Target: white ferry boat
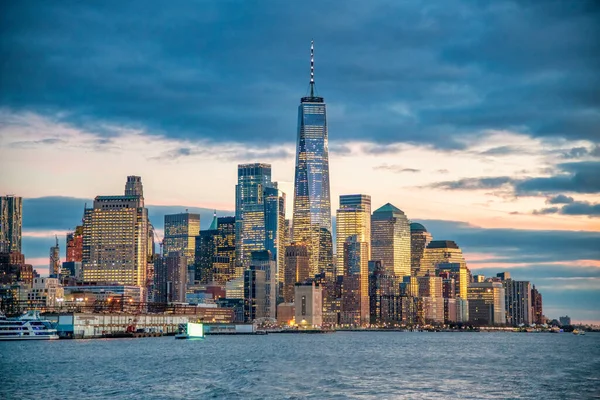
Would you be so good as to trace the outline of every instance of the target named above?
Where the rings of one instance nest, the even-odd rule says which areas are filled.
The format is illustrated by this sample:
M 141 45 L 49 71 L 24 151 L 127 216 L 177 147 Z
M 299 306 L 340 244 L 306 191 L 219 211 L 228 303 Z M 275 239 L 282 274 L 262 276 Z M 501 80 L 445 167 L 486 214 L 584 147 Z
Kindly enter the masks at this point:
M 11 340 L 47 340 L 58 339 L 57 330 L 53 328 L 50 322 L 41 318 L 40 319 L 39 311 L 30 311 L 20 317 L 13 319 L 7 319 L 4 315 L 0 314 L 0 341 Z
M 180 324 L 178 332 L 175 336 L 176 339 L 195 339 L 204 337 L 204 333 L 203 324 L 199 323 L 193 323 L 189 322 L 186 324 Z

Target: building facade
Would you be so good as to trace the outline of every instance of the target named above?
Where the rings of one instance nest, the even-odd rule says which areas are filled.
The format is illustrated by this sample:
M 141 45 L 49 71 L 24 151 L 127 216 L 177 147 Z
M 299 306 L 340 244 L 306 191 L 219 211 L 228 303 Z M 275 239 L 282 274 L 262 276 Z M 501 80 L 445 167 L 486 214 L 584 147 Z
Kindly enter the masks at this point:
M 66 262 L 82 262 L 83 256 L 83 226 L 77 226 L 74 231 L 66 234 Z
M 341 299 L 341 308 L 340 323 L 344 325 L 361 326 L 368 324 L 370 319 L 369 298 L 368 283 L 369 285 L 368 258 L 369 242 L 360 241 L 358 235 L 354 235 L 346 238 L 343 249 L 343 263 L 344 269 Z
M 276 319 L 276 309 L 278 294 L 278 286 L 276 270 L 276 263 L 271 252 L 267 250 L 263 250 L 261 251 L 255 251 L 251 253 L 250 267 L 256 270 L 261 270 L 265 272 L 265 306 L 264 317 Z
M 531 291 L 532 306 L 532 310 L 533 322 L 536 324 L 545 324 L 545 318 L 543 314 L 542 295 L 536 288 L 533 284 Z
M 294 300 L 294 290 L 296 282 L 305 282 L 309 277 L 309 254 L 306 245 L 302 244 L 292 244 L 286 247 L 283 292 L 283 301 L 287 303 L 292 303 Z
M 336 265 L 342 269 L 336 275 L 341 275 L 344 267 L 344 245 L 347 239 L 356 235 L 356 240 L 367 244 L 366 248 L 367 253 L 363 255 L 367 260 L 371 260 L 371 196 L 362 194 L 354 195 L 340 195 L 340 206 L 336 214 L 336 246 L 337 260 Z
M 432 240 L 432 236 L 421 223 L 410 223 L 411 241 L 411 275 L 415 276 L 419 275 L 419 271 L 421 266 L 421 262 L 423 258 L 425 250 L 429 244 Z
M 504 287 L 505 295 L 506 323 L 513 326 L 526 325 L 530 325 L 534 323 L 533 319 L 532 310 L 531 285 L 529 281 L 517 281 L 510 279 L 502 281 Z
M 311 62 L 310 95 L 302 98 L 298 110 L 298 122 L 294 187 L 293 226 L 293 233 L 292 238 L 294 242 L 306 244 L 309 251 L 309 263 L 311 276 L 323 271 L 333 270 L 331 211 L 328 147 L 328 131 L 326 109 L 323 97 L 315 95 L 313 44 L 311 42 Z
M 196 237 L 195 262 L 195 280 L 205 284 L 215 280 L 215 268 L 214 263 L 218 261 L 221 273 L 219 280 L 225 282 L 236 277 L 242 278 L 242 270 L 236 269 L 235 256 L 235 217 L 217 217 L 215 212 L 213 220 L 208 230 L 200 231 L 200 235 Z M 224 264 L 228 264 L 227 269 L 229 276 L 222 275 Z
M 371 217 L 371 259 L 376 260 L 381 260 L 385 269 L 390 273 L 398 277 L 411 276 L 411 233 L 409 221 L 404 212 L 391 204 L 388 203 L 375 211 Z
M 244 294 L 244 321 L 251 324 L 254 320 L 266 317 L 266 275 L 264 270 L 257 269 L 254 267 L 250 267 L 244 271 L 243 279 L 244 278 L 243 288 Z
M 479 283 L 471 283 L 468 288 L 469 321 L 475 325 L 502 325 L 506 323 L 505 310 L 505 296 L 503 284 L 499 282 L 486 281 Z
M 200 214 L 186 212 L 184 213 L 172 214 L 164 216 L 164 229 L 163 256 L 167 255 L 173 252 L 180 252 L 185 256 L 189 267 L 193 266 L 194 258 L 196 237 L 200 234 Z
M 144 205 L 144 201 L 141 186 L 141 181 L 136 180 L 137 177 L 128 177 L 126 191 L 140 194 L 119 196 L 97 196 L 94 201 L 93 208 L 87 208 L 84 215 L 82 260 L 83 266 L 83 281 L 90 283 L 115 283 L 125 285 L 135 285 L 145 287 L 146 281 L 148 254 L 148 212 Z
M 21 253 L 22 227 L 22 197 L 10 195 L 0 196 L 0 253 L 10 253 L 12 252 Z
M 187 257 L 180 252 L 172 252 L 167 255 L 156 257 L 154 265 L 154 273 L 155 277 L 154 282 L 154 288 L 155 292 L 154 297 L 155 302 L 165 303 L 182 302 L 186 302 L 187 274 L 188 264 Z
M 323 324 L 323 312 L 322 289 L 320 286 L 313 281 L 309 283 L 295 283 L 295 296 L 294 300 L 295 314 L 295 319 L 297 326 L 306 327 L 320 328 Z

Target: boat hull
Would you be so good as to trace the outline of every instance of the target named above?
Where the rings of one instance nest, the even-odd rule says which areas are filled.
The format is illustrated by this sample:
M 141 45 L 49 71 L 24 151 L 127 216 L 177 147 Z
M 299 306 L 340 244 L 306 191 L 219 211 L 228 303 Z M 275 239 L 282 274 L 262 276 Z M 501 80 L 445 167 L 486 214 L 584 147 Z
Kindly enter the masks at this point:
M 55 340 L 59 339 L 59 335 L 52 335 L 48 336 L 39 335 L 35 336 L 24 336 L 4 337 L 0 337 L 0 341 L 6 341 L 25 340 Z

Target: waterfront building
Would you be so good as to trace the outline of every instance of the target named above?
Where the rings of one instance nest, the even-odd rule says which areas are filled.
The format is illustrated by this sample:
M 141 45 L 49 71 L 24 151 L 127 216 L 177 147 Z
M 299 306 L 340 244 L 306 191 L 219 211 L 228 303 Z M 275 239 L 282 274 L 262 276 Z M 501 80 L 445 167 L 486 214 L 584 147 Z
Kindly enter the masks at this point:
M 128 177 L 126 192 L 134 195 L 98 196 L 94 199 L 93 208 L 85 208 L 83 231 L 83 281 L 89 283 L 115 283 L 125 285 L 134 285 L 145 287 L 148 262 L 148 231 L 149 227 L 148 212 L 144 205 L 143 193 L 139 177 Z
M 562 326 L 572 325 L 571 324 L 571 318 L 568 316 L 562 316 L 558 318 L 561 325 Z
M 295 310 L 295 318 L 296 324 L 302 327 L 307 327 L 320 328 L 323 324 L 323 320 L 322 287 L 313 281 L 309 283 L 295 283 L 295 296 L 294 300 Z
M 194 272 L 194 264 L 195 246 L 196 238 L 200 231 L 200 214 L 186 212 L 184 213 L 172 214 L 164 216 L 164 226 L 163 257 L 174 252 L 179 252 L 186 257 L 188 264 L 188 274 Z M 192 275 L 192 282 L 195 276 Z
M 293 302 L 283 303 L 278 304 L 277 309 L 277 321 L 278 325 L 285 326 L 285 325 L 290 326 L 294 325 L 295 321 L 295 306 Z
M 309 277 L 309 254 L 306 245 L 294 243 L 286 247 L 285 256 L 285 260 L 283 292 L 283 301 L 289 303 L 294 302 L 294 291 L 295 283 L 306 281 Z
M 273 183 L 274 187 L 268 187 L 264 189 L 265 223 L 265 242 L 264 249 L 270 251 L 276 263 L 275 270 L 275 278 L 279 286 L 283 286 L 284 278 L 285 248 L 285 234 L 286 230 L 285 223 L 285 211 L 286 195 L 276 187 L 277 183 Z
M 64 289 L 57 278 L 36 277 L 33 280 L 32 288 L 28 295 L 28 300 L 40 304 L 40 303 L 48 307 L 58 307 L 63 300 L 64 296 Z
M 398 307 L 400 294 L 398 281 L 396 276 L 384 268 L 381 263 L 374 263 L 374 270 L 369 272 L 369 296 L 370 324 L 391 324 L 397 322 L 399 318 L 398 314 L 401 312 Z
M 333 272 L 331 209 L 329 173 L 328 142 L 328 130 L 326 112 L 326 107 L 323 97 L 316 96 L 314 76 L 314 46 L 311 41 L 310 95 L 302 98 L 298 110 L 298 122 L 294 190 L 292 241 L 306 244 L 309 251 L 309 264 L 311 276 L 326 271 Z
M 227 282 L 235 277 L 242 278 L 242 269 L 236 268 L 235 261 L 235 217 L 217 217 L 215 212 L 213 220 L 208 230 L 204 230 L 196 237 L 195 262 L 195 279 L 201 283 L 211 283 L 215 278 L 215 262 L 219 262 L 220 275 L 219 282 Z M 225 275 L 224 271 L 228 271 L 229 276 Z M 227 268 L 224 264 L 228 264 Z
M 411 230 L 409 221 L 404 212 L 391 204 L 388 203 L 375 211 L 371 217 L 371 255 L 373 260 L 381 260 L 385 269 L 390 273 L 398 277 L 411 276 Z
M 545 319 L 543 315 L 542 295 L 536 288 L 533 284 L 531 291 L 532 306 L 532 310 L 533 322 L 536 324 L 545 324 Z
M 93 294 L 93 299 L 100 301 L 106 301 L 119 298 L 127 299 L 127 300 L 131 299 L 131 301 L 137 303 L 145 301 L 145 289 L 139 286 L 125 285 L 77 285 L 75 286 L 65 286 L 64 291 L 65 295 L 74 293 Z
M 66 262 L 82 262 L 83 256 L 83 226 L 77 226 L 74 231 L 66 234 Z
M 371 253 L 370 249 L 371 239 L 371 196 L 362 194 L 355 194 L 351 195 L 340 195 L 340 206 L 336 214 L 336 234 L 337 244 L 336 246 L 337 260 L 336 266 L 344 268 L 344 246 L 345 242 L 349 237 L 356 236 L 356 241 L 366 243 L 367 254 L 362 255 L 367 257 L 367 263 L 371 258 Z M 336 275 L 343 275 L 343 273 L 337 272 Z M 382 259 L 386 268 L 385 260 Z
M 252 164 L 242 164 L 238 165 L 238 182 L 236 186 L 236 236 L 235 240 L 236 250 L 236 261 L 239 267 L 244 268 L 249 268 L 251 256 L 252 251 L 258 251 L 265 250 L 265 240 L 266 236 L 265 229 L 265 218 L 264 189 L 273 186 L 271 179 L 271 164 L 254 163 Z
M 444 323 L 444 300 L 442 296 L 442 277 L 433 276 L 417 277 L 418 285 L 418 297 L 422 299 L 423 305 L 423 316 L 426 323 Z
M 505 308 L 505 296 L 503 284 L 499 282 L 486 281 L 481 283 L 477 282 L 471 283 L 468 288 L 468 296 L 469 318 L 470 322 L 475 325 L 502 325 L 506 323 Z
M 266 274 L 264 270 L 258 269 L 255 267 L 251 267 L 244 271 L 244 298 L 244 321 L 247 323 L 252 323 L 255 319 L 264 318 L 266 317 Z
M 187 276 L 188 264 L 187 258 L 182 252 L 172 252 L 167 255 L 157 257 L 154 264 L 155 268 L 155 274 L 154 287 L 155 293 L 154 298 L 155 302 L 165 303 L 182 302 L 186 301 Z
M 343 276 L 333 277 L 325 271 L 314 276 L 314 282 L 322 288 L 323 313 L 323 325 L 326 326 L 331 327 L 339 324 L 339 317 L 341 309 L 341 291 Z
M 341 308 L 340 323 L 346 325 L 361 326 L 369 323 L 369 311 L 368 274 L 368 257 L 369 243 L 364 241 L 359 240 L 359 235 L 353 235 L 345 239 L 343 250 L 343 279 L 341 299 Z
M 457 262 L 440 262 L 436 264 L 436 275 L 440 276 L 443 275 L 454 281 L 454 295 L 450 296 L 450 293 L 448 297 L 467 298 L 468 286 L 470 282 L 468 269 L 465 263 Z
M 265 271 L 265 309 L 264 316 L 270 318 L 276 319 L 276 309 L 278 289 L 278 285 L 276 273 L 276 262 L 273 258 L 272 253 L 268 250 L 263 250 L 261 251 L 255 251 L 251 253 L 251 257 L 250 266 L 255 269 Z
M 421 262 L 426 248 L 432 240 L 432 236 L 421 223 L 410 223 L 411 243 L 411 275 L 415 276 L 419 275 L 419 271 L 421 266 Z
M 13 195 L 8 195 L 4 196 L 0 196 L 0 253 L 21 253 L 22 227 L 22 197 L 18 197 Z
M 55 246 L 50 247 L 49 258 L 49 274 L 55 278 L 59 278 L 61 271 L 60 250 L 57 236 L 55 237 L 56 241 Z
M 526 325 L 531 325 L 533 322 L 532 309 L 531 286 L 530 282 L 526 281 L 516 281 L 509 278 L 502 281 L 505 293 L 506 323 L 513 326 Z

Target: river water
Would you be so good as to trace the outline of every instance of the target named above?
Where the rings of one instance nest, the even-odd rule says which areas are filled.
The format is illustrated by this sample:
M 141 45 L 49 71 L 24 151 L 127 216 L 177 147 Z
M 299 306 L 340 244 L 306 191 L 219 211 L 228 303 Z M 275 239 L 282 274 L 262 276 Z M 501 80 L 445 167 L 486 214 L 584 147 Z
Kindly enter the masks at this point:
M 159 399 L 195 399 L 212 398 L 235 399 L 334 399 L 503 398 L 600 398 L 600 334 L 589 333 L 584 336 L 568 334 L 498 333 L 357 332 L 339 332 L 332 334 L 272 334 L 264 336 L 209 336 L 201 340 L 176 340 L 172 337 L 135 339 L 110 339 L 0 342 L 0 399 L 88 399 L 111 398 Z

